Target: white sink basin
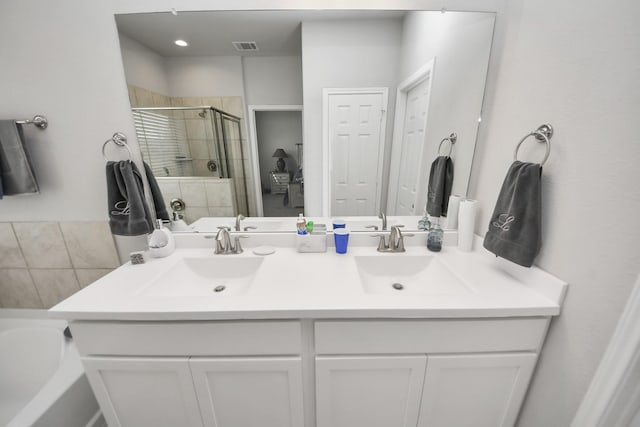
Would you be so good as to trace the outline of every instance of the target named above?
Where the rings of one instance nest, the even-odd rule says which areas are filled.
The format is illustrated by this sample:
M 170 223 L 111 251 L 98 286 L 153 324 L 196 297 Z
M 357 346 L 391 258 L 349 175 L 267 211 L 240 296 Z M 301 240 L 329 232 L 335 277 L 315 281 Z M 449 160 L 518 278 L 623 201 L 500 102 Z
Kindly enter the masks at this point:
M 208 257 L 190 257 L 183 258 L 160 273 L 157 277 L 151 280 L 138 294 L 142 295 L 160 297 L 170 297 L 193 296 L 219 297 L 225 295 L 236 295 L 245 293 L 250 287 L 263 261 L 263 257 L 235 257 L 235 255 L 222 255 L 216 256 L 212 255 Z
M 388 254 L 390 255 L 362 256 L 356 256 L 355 260 L 363 289 L 366 293 L 381 294 L 412 295 L 432 295 L 468 293 L 473 292 L 472 288 L 462 281 L 443 264 L 433 256 L 421 255 Z

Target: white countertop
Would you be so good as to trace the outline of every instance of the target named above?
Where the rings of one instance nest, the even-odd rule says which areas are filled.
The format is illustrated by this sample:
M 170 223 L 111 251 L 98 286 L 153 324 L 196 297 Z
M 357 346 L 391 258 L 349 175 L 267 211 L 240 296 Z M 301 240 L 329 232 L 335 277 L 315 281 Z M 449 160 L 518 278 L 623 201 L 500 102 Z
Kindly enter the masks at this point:
M 439 253 L 434 253 L 421 246 L 410 246 L 404 254 L 379 254 L 373 246 L 353 246 L 346 255 L 336 254 L 331 246 L 326 253 L 310 253 L 300 254 L 293 248 L 277 246 L 275 254 L 265 256 L 256 279 L 245 294 L 239 295 L 220 293 L 204 296 L 152 296 L 140 294 L 151 282 L 183 257 L 257 257 L 249 247 L 241 255 L 214 255 L 212 249 L 179 249 L 167 258 L 153 259 L 142 265 L 126 264 L 50 309 L 51 316 L 72 320 L 122 320 L 147 321 L 326 318 L 457 318 L 543 316 L 558 315 L 567 284 L 536 268 L 522 270 L 522 278 L 518 271 L 503 268 L 490 257 L 480 252 L 463 252 L 452 246 L 447 246 Z M 385 295 L 364 293 L 353 256 L 371 256 L 398 257 L 409 255 L 431 255 L 450 269 L 467 288 L 468 292 L 416 295 L 404 293 Z

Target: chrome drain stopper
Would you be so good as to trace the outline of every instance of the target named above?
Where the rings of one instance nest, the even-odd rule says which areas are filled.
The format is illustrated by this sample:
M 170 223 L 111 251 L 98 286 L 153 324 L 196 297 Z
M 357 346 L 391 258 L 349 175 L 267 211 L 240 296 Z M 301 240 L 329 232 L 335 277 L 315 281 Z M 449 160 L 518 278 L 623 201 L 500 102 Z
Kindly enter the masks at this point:
M 214 288 L 214 292 L 221 292 L 225 290 L 226 288 L 226 286 L 224 285 L 219 285 Z
M 405 286 L 400 283 L 393 283 L 392 286 L 395 290 L 403 290 Z

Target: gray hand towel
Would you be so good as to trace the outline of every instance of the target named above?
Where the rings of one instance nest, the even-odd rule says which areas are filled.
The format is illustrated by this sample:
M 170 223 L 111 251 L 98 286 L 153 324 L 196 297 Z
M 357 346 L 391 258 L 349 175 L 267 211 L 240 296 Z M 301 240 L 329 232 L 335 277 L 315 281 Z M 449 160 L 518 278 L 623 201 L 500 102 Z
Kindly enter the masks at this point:
M 531 266 L 541 247 L 541 180 L 542 166 L 538 164 L 515 161 L 507 173 L 489 224 L 489 229 L 485 236 L 483 246 L 488 250 L 501 257 L 520 265 L 527 267 Z
M 16 124 L 14 120 L 0 120 L 0 171 L 3 191 L 4 195 L 12 195 L 34 193 L 38 193 L 39 189 L 28 155 L 23 146 L 23 133 L 21 128 Z
M 169 221 L 170 219 L 162 194 L 155 177 L 149 165 L 145 162 L 143 162 L 146 175 L 149 185 L 153 201 L 157 219 L 161 219 Z
M 427 213 L 432 216 L 438 217 L 447 215 L 448 203 L 453 181 L 453 164 L 450 156 L 439 156 L 434 161 L 431 166 L 428 185 L 427 206 Z
M 113 235 L 134 236 L 148 234 L 154 229 L 152 218 L 145 202 L 142 177 L 134 163 L 128 160 L 115 162 L 109 161 L 106 165 L 106 173 L 108 196 L 109 223 Z

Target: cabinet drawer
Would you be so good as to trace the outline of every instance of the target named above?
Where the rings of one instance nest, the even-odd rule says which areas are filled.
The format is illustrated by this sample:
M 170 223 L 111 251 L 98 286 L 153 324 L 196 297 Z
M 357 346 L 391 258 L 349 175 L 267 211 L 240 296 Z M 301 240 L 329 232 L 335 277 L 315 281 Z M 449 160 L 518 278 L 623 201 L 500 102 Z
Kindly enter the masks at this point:
M 287 192 L 288 190 L 288 185 L 286 184 L 272 184 L 271 187 L 271 192 L 275 194 L 282 194 Z
M 317 354 L 345 354 L 450 353 L 509 351 L 538 351 L 544 339 L 548 322 L 548 318 L 518 318 L 514 319 L 425 320 L 372 320 L 342 321 L 316 321 L 315 326 L 315 345 Z
M 80 352 L 85 355 L 114 355 L 175 356 L 185 355 L 196 356 L 286 355 L 301 353 L 301 329 L 299 321 L 219 322 L 83 322 L 70 322 L 70 328 Z

